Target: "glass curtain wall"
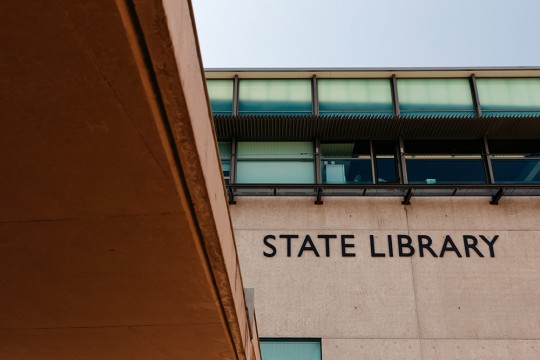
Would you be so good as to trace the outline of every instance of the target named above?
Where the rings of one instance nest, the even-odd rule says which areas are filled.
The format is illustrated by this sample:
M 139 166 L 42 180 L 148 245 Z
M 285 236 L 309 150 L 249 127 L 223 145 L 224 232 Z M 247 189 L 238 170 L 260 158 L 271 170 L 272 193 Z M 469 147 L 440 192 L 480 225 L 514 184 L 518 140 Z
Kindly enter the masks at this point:
M 490 162 L 495 184 L 540 184 L 540 140 L 488 140 L 489 160 L 486 157 L 482 141 L 478 140 L 404 140 L 404 157 L 408 184 L 488 184 L 486 161 Z M 321 179 L 323 184 L 400 184 L 398 148 L 396 140 L 362 140 L 358 141 L 321 141 L 320 147 Z M 237 143 L 236 184 L 315 184 L 315 159 L 313 142 L 259 142 L 241 141 Z M 221 141 L 219 147 L 224 179 L 229 185 L 231 166 L 231 142 Z
M 485 184 L 487 179 L 480 141 L 470 140 L 415 140 L 413 141 L 405 141 L 405 157 L 408 180 L 409 184 Z
M 237 161 L 236 182 L 240 184 L 315 184 L 314 151 L 312 142 L 238 142 L 237 149 Z
M 540 184 L 540 140 L 490 140 L 488 145 L 489 147 L 494 178 L 494 182 L 500 184 Z

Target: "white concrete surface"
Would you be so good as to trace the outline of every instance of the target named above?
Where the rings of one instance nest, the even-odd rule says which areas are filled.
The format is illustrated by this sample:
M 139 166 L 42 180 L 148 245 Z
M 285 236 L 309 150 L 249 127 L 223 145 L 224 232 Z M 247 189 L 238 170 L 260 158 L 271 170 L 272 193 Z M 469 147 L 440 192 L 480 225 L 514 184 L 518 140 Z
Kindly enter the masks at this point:
M 411 206 L 402 206 L 399 198 L 325 198 L 322 206 L 313 205 L 313 198 L 240 197 L 231 210 L 241 268 L 245 286 L 255 288 L 255 304 L 261 337 L 313 337 L 322 339 L 323 359 L 540 359 L 540 198 L 504 198 L 498 206 L 489 205 L 487 198 L 414 198 Z M 418 234 L 429 235 L 433 241 L 432 247 L 438 255 L 447 234 L 453 239 L 462 257 L 448 250 L 443 258 L 436 258 L 425 251 L 425 257 L 419 257 L 417 238 Z M 354 235 L 354 247 L 346 250 L 355 253 L 356 257 L 342 257 L 340 239 L 330 239 L 330 257 L 326 257 L 324 239 L 316 239 L 319 234 Z M 397 234 L 410 235 L 417 252 L 411 257 L 400 257 L 395 243 Z M 479 257 L 472 249 L 466 258 L 462 236 L 474 235 L 479 241 L 477 247 L 485 257 Z M 306 234 L 310 235 L 320 255 L 308 250 L 298 257 L 298 252 Z M 276 256 L 266 257 L 263 252 L 272 252 L 263 242 L 264 235 L 275 234 Z M 287 257 L 286 239 L 279 239 L 279 234 L 297 234 L 301 238 L 292 240 L 291 257 Z M 369 235 L 375 235 L 377 251 L 386 252 L 386 257 L 371 257 Z M 490 256 L 489 248 L 478 235 L 491 239 L 496 235 L 500 235 L 493 247 L 494 257 Z M 389 257 L 386 242 L 387 235 L 393 235 L 395 257 Z

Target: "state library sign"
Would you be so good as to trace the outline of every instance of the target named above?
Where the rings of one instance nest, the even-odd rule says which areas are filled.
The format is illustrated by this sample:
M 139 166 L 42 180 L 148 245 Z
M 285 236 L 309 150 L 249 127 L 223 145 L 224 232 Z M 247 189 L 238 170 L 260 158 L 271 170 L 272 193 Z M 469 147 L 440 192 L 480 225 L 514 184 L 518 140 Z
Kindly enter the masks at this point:
M 371 257 L 412 257 L 412 256 L 441 258 L 446 256 L 465 257 L 495 257 L 495 245 L 500 236 L 495 234 L 488 235 L 484 234 L 465 234 L 458 236 L 444 235 L 441 240 L 426 234 L 420 234 L 413 236 L 402 234 L 389 234 L 385 236 L 370 235 L 365 238 L 358 238 L 351 234 L 319 234 L 315 235 L 287 234 L 268 234 L 263 237 L 263 256 L 272 258 L 276 256 L 297 257 L 307 256 L 322 257 L 340 256 L 345 257 L 356 257 L 360 244 L 365 243 L 369 249 Z

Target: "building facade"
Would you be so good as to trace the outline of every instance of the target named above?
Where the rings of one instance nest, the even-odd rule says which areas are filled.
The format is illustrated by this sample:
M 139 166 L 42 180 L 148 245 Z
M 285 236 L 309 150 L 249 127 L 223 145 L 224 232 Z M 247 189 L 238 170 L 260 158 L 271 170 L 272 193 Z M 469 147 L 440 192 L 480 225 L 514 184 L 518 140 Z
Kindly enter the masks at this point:
M 263 359 L 540 359 L 540 94 L 540 70 L 536 69 L 376 69 L 372 70 L 309 70 L 281 71 L 209 70 L 206 74 L 244 285 L 254 290 Z

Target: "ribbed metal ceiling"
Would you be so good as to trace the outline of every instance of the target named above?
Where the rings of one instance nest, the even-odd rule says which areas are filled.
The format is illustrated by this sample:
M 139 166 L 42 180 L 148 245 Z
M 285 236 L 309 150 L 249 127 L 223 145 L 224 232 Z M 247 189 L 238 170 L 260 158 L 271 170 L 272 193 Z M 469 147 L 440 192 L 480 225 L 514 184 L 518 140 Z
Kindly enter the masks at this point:
M 319 138 L 329 140 L 394 139 L 400 137 L 408 139 L 471 139 L 485 137 L 496 139 L 529 139 L 540 138 L 540 116 L 478 117 L 447 115 L 409 115 L 400 117 L 384 115 L 337 115 L 316 117 L 312 116 L 290 115 L 248 115 L 235 117 L 230 115 L 215 115 L 214 120 L 218 138 L 222 139 L 293 140 Z

